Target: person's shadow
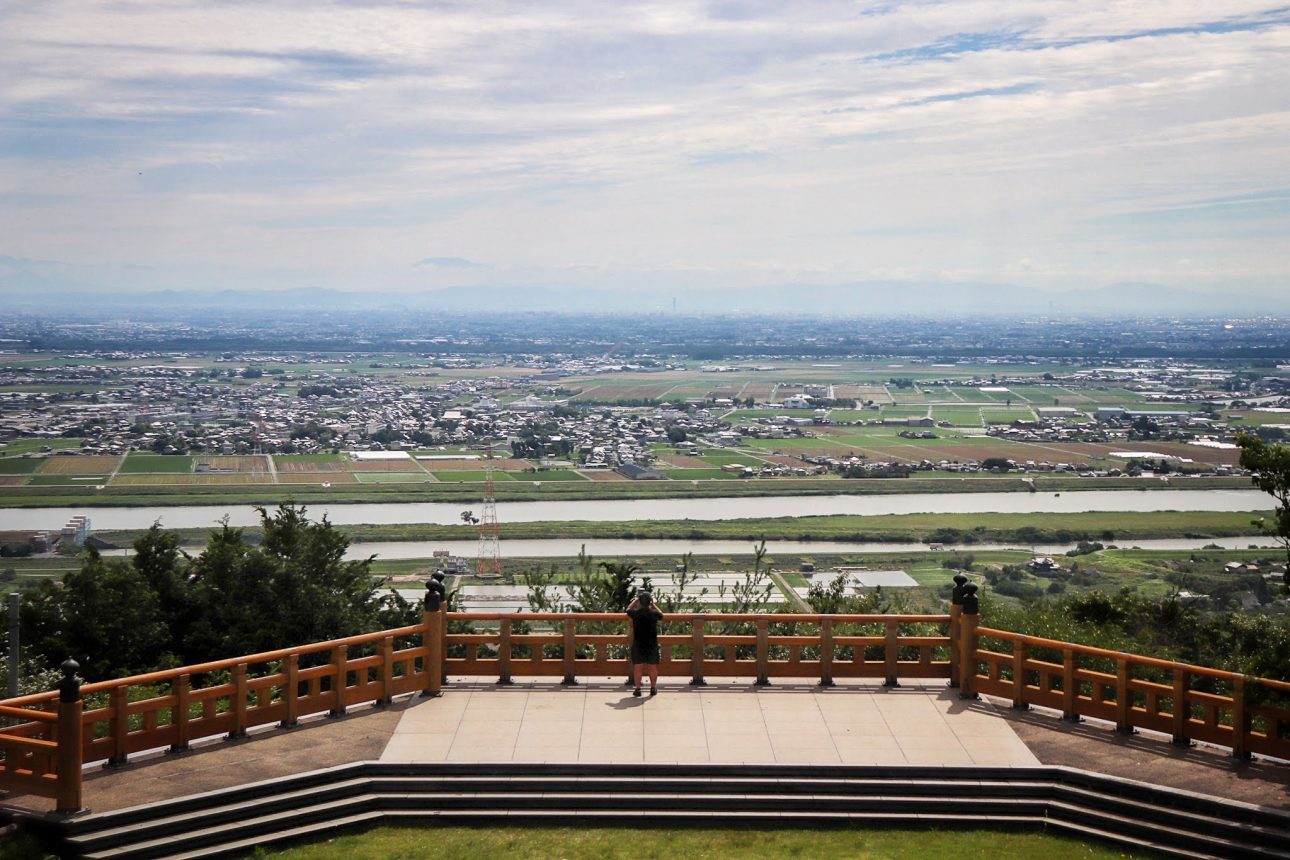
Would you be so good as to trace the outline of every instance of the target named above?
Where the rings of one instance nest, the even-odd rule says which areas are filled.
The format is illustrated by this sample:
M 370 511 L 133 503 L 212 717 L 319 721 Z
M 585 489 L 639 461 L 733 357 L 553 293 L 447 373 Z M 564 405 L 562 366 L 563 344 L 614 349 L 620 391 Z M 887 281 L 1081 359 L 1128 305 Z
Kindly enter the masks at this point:
M 629 695 L 616 702 L 605 702 L 606 706 L 610 707 L 616 710 L 626 710 L 642 706 L 646 699 L 642 697 L 633 697 Z

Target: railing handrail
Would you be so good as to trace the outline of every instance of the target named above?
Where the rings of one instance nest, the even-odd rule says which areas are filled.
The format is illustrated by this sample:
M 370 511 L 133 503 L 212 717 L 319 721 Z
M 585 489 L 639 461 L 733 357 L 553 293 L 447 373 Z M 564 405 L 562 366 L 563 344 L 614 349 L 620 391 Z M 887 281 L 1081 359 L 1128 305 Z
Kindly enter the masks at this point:
M 327 651 L 340 647 L 348 647 L 376 642 L 388 637 L 416 635 L 422 631 L 422 625 L 410 625 L 403 627 L 384 630 L 242 656 L 86 684 L 80 688 L 83 695 L 106 691 L 119 687 L 171 681 L 183 675 L 195 675 L 225 670 L 244 664 L 270 662 L 288 657 Z M 57 698 L 57 691 L 49 691 L 0 701 L 0 708 L 42 703 Z
M 709 623 L 766 621 L 776 623 L 816 623 L 826 620 L 836 623 L 927 623 L 948 624 L 952 617 L 947 614 L 837 614 L 815 613 L 718 613 L 665 613 L 661 619 L 663 623 L 670 622 L 702 621 Z M 628 621 L 627 616 L 621 612 L 531 612 L 517 613 L 495 612 L 451 612 L 446 615 L 448 620 L 464 620 L 497 621 L 505 619 L 530 621 Z
M 1025 643 L 1030 646 L 1059 650 L 1072 649 L 1083 655 L 1119 660 L 1124 659 L 1135 664 L 1183 672 L 1192 675 L 1197 675 L 1231 681 L 1239 678 L 1260 683 L 1272 689 L 1290 691 L 1290 682 L 1286 682 L 1247 675 L 1241 673 L 1201 666 L 1114 650 L 1051 639 L 981 626 L 976 629 L 979 637 L 987 637 Z

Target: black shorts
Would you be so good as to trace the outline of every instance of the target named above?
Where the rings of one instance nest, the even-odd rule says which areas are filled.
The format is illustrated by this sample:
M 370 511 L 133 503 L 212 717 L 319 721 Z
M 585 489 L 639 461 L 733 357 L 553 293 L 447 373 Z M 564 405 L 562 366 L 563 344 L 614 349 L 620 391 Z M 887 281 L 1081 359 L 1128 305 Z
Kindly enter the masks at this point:
M 631 647 L 630 658 L 631 663 L 635 665 L 639 664 L 658 665 L 660 658 L 660 654 L 659 647 L 656 643 L 652 645 L 642 645 L 634 642 Z

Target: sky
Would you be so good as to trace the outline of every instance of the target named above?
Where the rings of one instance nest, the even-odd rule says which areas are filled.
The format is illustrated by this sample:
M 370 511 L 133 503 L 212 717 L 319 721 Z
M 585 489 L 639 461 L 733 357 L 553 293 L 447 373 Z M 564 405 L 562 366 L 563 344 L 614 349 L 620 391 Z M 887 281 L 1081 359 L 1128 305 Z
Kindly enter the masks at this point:
M 617 290 L 742 289 L 772 284 L 1007 283 L 1050 292 L 1143 281 L 1203 292 L 1282 296 L 1290 257 L 1290 6 L 1254 0 L 863 2 L 469 3 L 122 0 L 81 2 L 0 2 L 0 291 L 63 283 L 89 288 L 426 290 L 460 286 L 569 285 Z

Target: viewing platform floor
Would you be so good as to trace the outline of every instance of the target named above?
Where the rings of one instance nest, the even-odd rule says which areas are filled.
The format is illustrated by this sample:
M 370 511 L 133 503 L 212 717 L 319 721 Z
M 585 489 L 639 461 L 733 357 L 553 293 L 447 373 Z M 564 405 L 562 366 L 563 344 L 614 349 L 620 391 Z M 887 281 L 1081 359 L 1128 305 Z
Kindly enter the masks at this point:
M 683 682 L 661 683 L 659 695 L 651 698 L 647 682 L 639 699 L 621 680 L 605 678 L 565 687 L 554 681 L 519 681 L 506 687 L 493 682 L 453 683 L 447 695 L 414 703 L 403 714 L 380 759 L 389 762 L 485 761 L 617 763 L 708 763 L 1031 765 L 1040 763 L 990 703 L 963 700 L 942 681 L 886 689 L 872 682 L 823 688 L 807 682 L 754 687 L 746 681 L 711 681 L 705 686 L 688 686 Z
M 360 761 L 415 762 L 466 761 L 560 762 L 699 762 L 994 765 L 1064 765 L 1261 805 L 1290 809 L 1290 765 L 1266 761 L 1234 762 L 1227 750 L 1201 745 L 1178 748 L 1162 736 L 1120 734 L 1102 722 L 1065 723 L 1049 711 L 1013 711 L 1005 701 L 963 700 L 942 681 L 909 682 L 890 690 L 873 681 L 850 681 L 825 690 L 807 682 L 779 682 L 759 689 L 747 681 L 714 680 L 702 688 L 671 680 L 656 697 L 635 699 L 621 678 L 586 679 L 568 688 L 555 679 L 521 680 L 509 687 L 482 680 L 453 678 L 440 698 L 401 697 L 385 708 L 356 707 L 343 717 L 313 716 L 292 730 L 265 728 L 238 740 L 209 739 L 180 754 L 144 753 L 123 767 L 87 766 L 83 803 L 94 812 L 103 812 Z M 46 798 L 1 796 L 2 805 L 42 811 L 53 807 Z

